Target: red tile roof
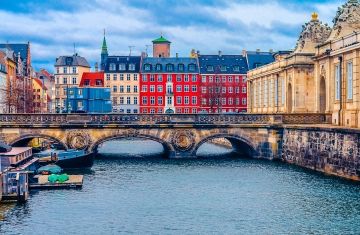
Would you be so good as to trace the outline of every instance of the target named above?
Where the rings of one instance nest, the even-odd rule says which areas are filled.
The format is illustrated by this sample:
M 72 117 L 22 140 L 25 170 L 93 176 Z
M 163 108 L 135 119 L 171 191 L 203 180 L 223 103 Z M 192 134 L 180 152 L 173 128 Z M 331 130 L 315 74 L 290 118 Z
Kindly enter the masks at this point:
M 103 87 L 104 85 L 104 72 L 84 72 L 81 79 L 80 86 L 81 87 L 87 86 L 94 87 Z M 98 80 L 100 81 L 100 85 L 96 85 L 96 81 Z M 87 84 L 89 85 L 86 85 Z

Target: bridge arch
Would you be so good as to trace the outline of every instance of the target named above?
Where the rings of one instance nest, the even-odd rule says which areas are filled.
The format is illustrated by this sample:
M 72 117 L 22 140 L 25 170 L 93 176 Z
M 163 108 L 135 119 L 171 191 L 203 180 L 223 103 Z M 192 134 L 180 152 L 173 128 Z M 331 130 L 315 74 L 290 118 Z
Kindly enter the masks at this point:
M 229 141 L 231 144 L 234 151 L 240 153 L 238 154 L 243 154 L 248 157 L 255 157 L 259 155 L 258 150 L 257 152 L 256 148 L 252 142 L 246 138 L 245 137 L 234 134 L 217 134 L 209 136 L 208 136 L 203 139 L 198 143 L 197 143 L 192 152 L 192 153 L 195 157 L 199 148 L 205 143 L 210 141 L 214 139 L 223 138 Z
M 101 138 L 100 138 L 90 145 L 88 151 L 92 152 L 96 152 L 98 147 L 102 144 L 106 142 L 114 140 L 129 139 L 134 138 L 154 141 L 161 144 L 163 147 L 165 156 L 170 157 L 171 154 L 175 151 L 173 146 L 171 144 L 164 140 L 158 137 L 153 136 L 144 134 L 139 134 L 132 136 L 120 134 L 118 135 L 112 135 Z
M 44 139 L 51 140 L 58 143 L 64 147 L 65 149 L 69 149 L 68 145 L 65 143 L 60 139 L 56 137 L 44 134 L 28 134 L 24 135 L 20 135 L 22 136 L 16 138 L 8 143 L 9 145 L 13 146 L 20 143 L 24 143 L 28 144 L 32 139 L 36 138 L 40 138 Z

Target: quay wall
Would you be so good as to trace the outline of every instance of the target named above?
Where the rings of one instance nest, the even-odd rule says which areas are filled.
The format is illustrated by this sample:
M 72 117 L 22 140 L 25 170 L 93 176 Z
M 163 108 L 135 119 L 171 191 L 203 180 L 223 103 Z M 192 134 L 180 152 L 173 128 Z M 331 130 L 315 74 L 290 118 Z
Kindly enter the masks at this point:
M 359 142 L 360 138 L 360 130 L 340 128 L 322 127 L 284 127 L 281 148 L 281 154 L 280 158 L 285 162 L 328 174 L 333 175 L 352 180 L 360 181 L 360 146 Z

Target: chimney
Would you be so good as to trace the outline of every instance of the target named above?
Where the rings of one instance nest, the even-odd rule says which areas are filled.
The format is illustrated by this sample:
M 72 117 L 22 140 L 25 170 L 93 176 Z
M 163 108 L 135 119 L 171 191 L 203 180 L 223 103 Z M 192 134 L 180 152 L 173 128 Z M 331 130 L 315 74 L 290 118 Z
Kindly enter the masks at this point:
M 222 55 L 222 51 L 220 49 L 218 52 L 219 57 L 223 56 Z
M 95 72 L 98 72 L 98 62 L 96 62 L 95 65 Z
M 243 49 L 242 52 L 242 56 L 245 57 L 247 52 L 246 49 Z

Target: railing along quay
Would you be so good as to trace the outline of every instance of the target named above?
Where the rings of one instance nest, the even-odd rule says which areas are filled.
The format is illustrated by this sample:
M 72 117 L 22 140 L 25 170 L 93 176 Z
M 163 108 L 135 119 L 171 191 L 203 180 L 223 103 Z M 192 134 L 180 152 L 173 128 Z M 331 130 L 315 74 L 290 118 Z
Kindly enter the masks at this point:
M 166 124 L 195 124 L 193 125 L 216 124 L 218 125 L 223 124 L 321 124 L 329 123 L 329 115 L 321 114 L 198 114 L 194 115 L 190 114 L 128 114 L 130 115 L 124 114 L 0 114 L 0 126 L 33 125 L 72 125 L 107 125 L 111 124 L 126 125 L 143 125 Z

